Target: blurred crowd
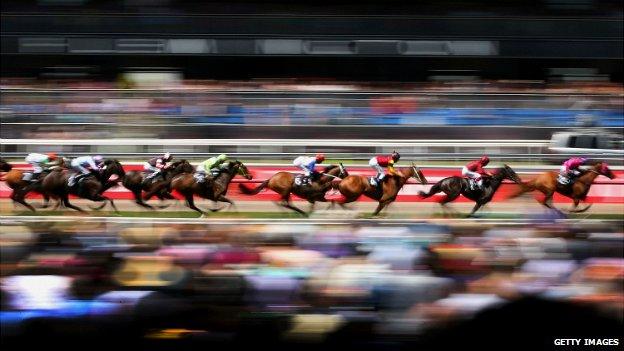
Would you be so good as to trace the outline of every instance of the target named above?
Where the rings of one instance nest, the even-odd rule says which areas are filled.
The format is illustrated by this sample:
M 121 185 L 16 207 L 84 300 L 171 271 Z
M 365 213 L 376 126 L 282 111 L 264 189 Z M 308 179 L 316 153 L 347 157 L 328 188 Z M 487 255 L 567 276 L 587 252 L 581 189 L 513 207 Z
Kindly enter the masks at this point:
M 207 124 L 284 126 L 289 125 L 387 125 L 532 126 L 567 127 L 571 126 L 624 127 L 623 85 L 605 82 L 572 82 L 547 84 L 543 82 L 508 81 L 435 82 L 415 84 L 396 84 L 286 80 L 226 81 L 199 81 L 183 80 L 142 82 L 138 87 L 128 82 L 50 81 L 3 79 L 0 112 L 6 128 L 12 130 L 11 134 L 27 138 L 40 137 L 54 137 L 71 127 L 101 125 L 90 137 L 113 136 L 118 132 L 113 126 L 139 125 L 155 128 L 160 125 L 182 128 L 190 125 Z M 43 124 L 23 131 L 20 126 L 23 122 Z
M 474 330 L 474 337 L 496 330 L 496 323 L 504 323 L 516 334 L 520 322 L 524 333 L 540 333 L 535 329 L 555 317 L 574 336 L 576 322 L 566 320 L 565 308 L 551 315 L 549 302 L 585 308 L 580 327 L 590 330 L 595 320 L 605 338 L 622 325 L 624 310 L 624 280 L 623 233 L 620 224 L 584 226 L 546 223 L 520 226 L 414 224 L 410 225 L 309 225 L 277 224 L 255 225 L 106 223 L 90 221 L 31 224 L 5 223 L 0 237 L 2 288 L 0 319 L 3 343 L 24 346 L 31 342 L 87 343 L 96 346 L 109 341 L 120 345 L 182 345 L 188 347 L 236 343 L 274 345 L 275 349 L 342 347 L 366 349 L 404 349 L 443 343 L 449 327 L 533 298 L 543 305 L 522 304 L 518 315 L 495 321 L 485 330 Z

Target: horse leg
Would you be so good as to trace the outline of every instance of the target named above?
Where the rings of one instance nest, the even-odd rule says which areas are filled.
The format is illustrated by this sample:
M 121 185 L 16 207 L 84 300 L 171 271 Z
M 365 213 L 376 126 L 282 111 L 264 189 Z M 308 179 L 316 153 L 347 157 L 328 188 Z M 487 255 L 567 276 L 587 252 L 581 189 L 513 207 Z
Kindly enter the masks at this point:
M 45 194 L 43 194 L 44 201 L 40 208 L 45 209 L 49 206 L 50 199 L 49 195 Z
M 470 213 L 467 217 L 469 218 L 474 216 L 475 212 L 484 204 L 478 201 L 475 204 L 475 205 Z
M 115 212 L 115 213 L 119 213 L 119 210 L 117 210 L 117 206 L 115 206 L 115 202 L 112 201 L 114 200 L 110 198 L 99 194 L 97 194 L 93 197 L 93 201 L 107 201 L 111 204 L 111 206 Z M 106 206 L 106 202 L 104 202 L 100 208 L 100 209 Z
M 223 195 L 220 195 L 217 199 L 217 201 L 225 202 L 229 203 L 228 208 L 228 209 L 233 208 L 237 211 L 235 203 Z
M 142 198 L 142 193 L 140 189 L 136 189 L 132 191 L 133 194 L 135 199 L 135 203 L 140 206 L 153 210 L 155 208 L 154 207 L 144 202 Z
M 193 195 L 191 194 L 186 194 L 185 197 L 188 207 L 198 212 L 203 216 L 205 215 L 205 212 L 198 208 L 194 203 Z
M 69 202 L 69 195 L 65 194 L 61 196 L 61 199 L 65 207 L 76 210 L 83 213 L 86 213 L 86 211 L 85 211 L 79 207 L 74 205 Z
M 305 216 L 307 216 L 307 214 L 302 210 L 298 208 L 290 203 L 290 196 L 288 193 L 286 196 L 282 196 L 282 200 L 279 203 L 280 205 L 284 207 L 295 211 Z
M 394 200 L 395 199 L 388 199 L 384 200 L 380 200 L 378 205 L 376 209 L 373 214 L 373 216 L 377 216 L 386 206 Z
M 446 217 L 448 213 L 449 209 L 450 208 L 446 205 L 450 202 L 454 201 L 460 194 L 460 192 L 450 194 L 446 194 L 439 202 L 442 208 L 444 217 Z M 450 209 L 452 213 L 457 213 L 457 211 Z
M 574 213 L 582 213 L 588 210 L 592 205 L 593 204 L 588 204 L 585 208 L 579 209 L 577 209 L 582 199 L 574 198 L 574 204 L 572 208 L 572 209 L 569 210 L 569 212 Z
M 10 197 L 13 201 L 23 205 L 33 212 L 36 212 L 35 208 L 29 204 L 25 201 L 25 196 L 21 193 L 23 192 L 18 192 L 14 190 L 11 195 Z

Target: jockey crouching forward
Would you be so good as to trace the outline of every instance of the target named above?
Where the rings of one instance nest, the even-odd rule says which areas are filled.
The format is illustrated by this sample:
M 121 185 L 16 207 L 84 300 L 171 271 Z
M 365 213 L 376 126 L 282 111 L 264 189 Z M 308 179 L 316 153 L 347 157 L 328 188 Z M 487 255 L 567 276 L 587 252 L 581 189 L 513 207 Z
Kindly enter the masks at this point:
M 211 174 L 214 172 L 219 172 L 223 169 L 223 165 L 229 160 L 226 154 L 221 154 L 221 155 L 207 159 L 198 165 L 195 175 L 194 175 L 197 182 L 200 183 L 204 182 L 206 176 Z
M 400 160 L 400 154 L 394 150 L 393 153 L 389 155 L 379 155 L 374 157 L 369 160 L 369 166 L 376 170 L 377 173 L 375 178 L 371 178 L 371 185 L 376 186 L 382 183 L 382 182 L 385 177 L 385 173 L 383 167 L 387 167 L 389 174 L 394 175 L 396 174 L 396 170 L 394 168 L 394 164 Z
M 144 170 L 149 174 L 145 178 L 145 182 L 149 182 L 149 181 L 157 176 L 162 174 L 162 170 L 166 168 L 167 162 L 171 161 L 172 157 L 167 151 L 163 156 L 159 157 L 155 157 L 144 163 Z
M 58 164 L 58 156 L 54 153 L 41 154 L 37 153 L 30 153 L 25 159 L 26 162 L 30 164 L 33 168 L 33 173 L 25 173 L 24 180 L 28 181 L 33 182 L 37 181 L 42 172 L 47 169 Z M 30 176 L 27 175 L 30 174 Z
M 581 174 L 579 167 L 587 163 L 587 158 L 573 157 L 564 162 L 560 169 L 559 178 L 560 183 L 564 184 L 568 184 L 574 181 L 574 179 Z
M 490 160 L 488 156 L 483 156 L 478 160 L 472 161 L 462 168 L 462 175 L 467 177 L 473 180 L 473 182 L 470 182 L 471 188 L 472 190 L 476 190 L 475 189 L 473 184 L 475 183 L 479 188 L 483 188 L 483 177 L 492 175 L 483 169 L 489 163 Z
M 71 161 L 71 168 L 78 173 L 71 175 L 68 181 L 68 185 L 71 187 L 78 181 L 84 177 L 90 175 L 92 172 L 99 171 L 102 167 L 104 163 L 104 159 L 101 155 L 92 156 L 84 156 L 76 158 Z
M 311 182 L 318 180 L 319 173 L 315 169 L 316 164 L 320 164 L 325 160 L 325 156 L 322 154 L 318 154 L 314 157 L 306 156 L 300 156 L 293 160 L 293 165 L 300 168 L 304 173 L 305 177 L 303 183 L 307 183 L 308 178 Z

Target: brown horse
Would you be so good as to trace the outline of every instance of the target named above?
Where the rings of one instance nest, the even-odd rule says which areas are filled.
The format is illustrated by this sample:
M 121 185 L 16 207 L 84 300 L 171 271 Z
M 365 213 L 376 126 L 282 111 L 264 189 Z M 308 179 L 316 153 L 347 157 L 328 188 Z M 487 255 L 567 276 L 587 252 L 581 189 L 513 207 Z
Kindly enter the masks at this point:
M 199 184 L 191 173 L 180 173 L 171 180 L 170 188 L 183 195 L 189 207 L 205 216 L 205 212 L 195 206 L 193 196 L 196 195 L 217 202 L 226 202 L 233 206 L 234 204 L 231 200 L 225 197 L 230 183 L 235 176 L 239 175 L 249 180 L 253 178 L 247 168 L 241 161 L 229 161 L 225 166 L 222 172 L 214 179 L 207 179 Z M 221 209 L 211 209 L 212 213 Z
M 337 202 L 342 205 L 355 201 L 362 195 L 378 201 L 378 205 L 372 216 L 376 216 L 384 208 L 395 200 L 400 190 L 407 182 L 410 178 L 414 178 L 422 184 L 427 184 L 426 179 L 421 170 L 412 163 L 411 167 L 399 169 L 395 175 L 389 175 L 384 178 L 382 182 L 381 187 L 373 186 L 369 183 L 368 177 L 361 175 L 352 175 L 348 176 L 339 183 L 333 187 L 339 190 L 344 197 L 342 201 Z
M 34 192 L 42 194 L 44 198 L 44 202 L 41 208 L 47 208 L 51 197 L 42 190 L 42 180 L 51 172 L 65 168 L 66 163 L 64 158 L 59 158 L 57 162 L 54 163 L 40 174 L 38 180 L 34 182 L 24 180 L 24 174 L 32 171 L 27 171 L 13 168 L 7 162 L 3 161 L 9 168 L 6 166 L 2 166 L 9 171 L 7 172 L 4 178 L 7 184 L 12 190 L 10 198 L 15 202 L 23 205 L 34 212 L 36 209 L 25 201 L 26 195 L 31 192 Z
M 325 168 L 318 180 L 308 185 L 299 186 L 295 184 L 295 174 L 288 172 L 279 172 L 263 182 L 255 188 L 249 189 L 242 184 L 238 184 L 241 192 L 247 195 L 253 195 L 257 194 L 263 189 L 267 187 L 280 195 L 280 200 L 279 205 L 297 212 L 304 215 L 308 215 L 304 211 L 293 205 L 290 201 L 291 194 L 295 194 L 311 203 L 310 213 L 316 201 L 326 202 L 325 195 L 326 191 L 332 187 L 331 182 L 335 179 L 348 177 L 348 173 L 342 164 L 338 165 L 330 165 Z
M 72 187 L 68 186 L 68 180 L 71 174 L 68 170 L 59 171 L 55 171 L 47 175 L 42 182 L 42 190 L 49 195 L 61 199 L 64 206 L 81 212 L 85 211 L 69 202 L 69 194 L 73 195 L 93 201 L 104 202 L 102 205 L 94 209 L 98 210 L 102 208 L 106 205 L 106 201 L 110 203 L 114 210 L 118 211 L 112 199 L 102 195 L 102 193 L 116 184 L 125 177 L 125 172 L 121 164 L 116 160 L 105 160 L 103 169 L 98 172 L 93 172 L 92 176 L 85 177 Z
M 563 185 L 558 182 L 558 172 L 551 171 L 541 174 L 534 179 L 522 185 L 520 191 L 511 196 L 513 198 L 521 195 L 525 193 L 537 190 L 545 195 L 544 199 L 540 201 L 543 206 L 559 211 L 552 205 L 552 199 L 555 192 L 570 198 L 575 202 L 570 212 L 578 213 L 587 211 L 591 206 L 591 204 L 582 209 L 577 209 L 580 202 L 585 200 L 587 195 L 594 180 L 601 175 L 613 180 L 615 176 L 608 166 L 606 162 L 598 162 L 592 165 L 590 169 L 582 171 L 582 173 L 571 185 Z
M 144 199 L 147 200 L 153 196 L 157 196 L 161 201 L 165 199 L 174 199 L 174 198 L 169 191 L 171 180 L 177 175 L 183 173 L 191 173 L 194 171 L 194 167 L 186 160 L 182 160 L 172 163 L 162 171 L 162 177 L 146 184 L 144 172 L 136 171 L 131 171 L 127 172 L 122 182 L 123 186 L 132 192 L 137 204 L 145 208 L 154 209 L 154 207 L 144 202 Z M 143 191 L 147 192 L 145 196 L 141 195 Z M 168 206 L 160 206 L 160 208 L 164 208 Z
M 419 192 L 419 196 L 426 198 L 443 191 L 446 195 L 440 202 L 443 208 L 446 212 L 446 204 L 463 195 L 467 198 L 474 201 L 475 205 L 468 217 L 473 216 L 476 211 L 484 205 L 491 201 L 494 195 L 504 180 L 509 179 L 517 184 L 521 184 L 521 179 L 509 166 L 505 165 L 503 167 L 494 171 L 492 176 L 485 181 L 482 189 L 471 189 L 468 179 L 463 177 L 455 176 L 444 178 L 432 186 L 429 192 Z

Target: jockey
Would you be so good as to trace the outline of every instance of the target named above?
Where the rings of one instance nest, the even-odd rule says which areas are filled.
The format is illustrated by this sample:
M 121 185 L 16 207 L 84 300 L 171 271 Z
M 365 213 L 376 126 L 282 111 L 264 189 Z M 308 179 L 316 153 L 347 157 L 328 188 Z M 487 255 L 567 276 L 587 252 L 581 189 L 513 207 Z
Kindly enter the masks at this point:
M 377 172 L 376 176 L 372 181 L 377 185 L 381 183 L 385 177 L 385 173 L 382 167 L 387 167 L 388 171 L 391 175 L 397 174 L 394 168 L 394 164 L 399 161 L 400 157 L 399 153 L 393 150 L 393 153 L 389 155 L 379 155 L 374 157 L 369 160 L 369 165 Z
M 313 181 L 315 180 L 318 174 L 315 169 L 316 163 L 322 163 L 325 159 L 324 154 L 318 154 L 314 157 L 306 156 L 300 156 L 293 160 L 293 165 L 300 168 L 304 173 L 305 177 L 307 177 Z
M 156 157 L 152 158 L 144 164 L 144 171 L 150 173 L 146 176 L 145 180 L 149 180 L 155 177 L 160 174 L 165 167 L 167 162 L 171 161 L 172 157 L 170 153 L 168 152 L 160 157 Z
M 571 180 L 575 177 L 579 176 L 581 173 L 579 169 L 580 166 L 586 164 L 588 158 L 577 157 L 573 157 L 564 162 L 560 169 L 560 174 L 563 178 L 569 182 Z
M 471 179 L 475 180 L 479 188 L 482 188 L 483 182 L 483 176 L 491 176 L 491 174 L 482 168 L 487 165 L 490 161 L 488 156 L 483 156 L 478 160 L 472 161 L 462 168 L 462 175 L 469 177 Z
M 208 159 L 199 164 L 196 170 L 195 177 L 198 182 L 203 182 L 207 174 L 211 174 L 214 171 L 221 171 L 223 164 L 229 160 L 226 154 L 221 154 L 221 155 L 214 157 Z
M 80 174 L 72 174 L 69 179 L 68 184 L 70 186 L 74 186 L 75 182 L 84 177 L 91 174 L 92 171 L 99 171 L 102 167 L 104 163 L 104 159 L 101 155 L 92 156 L 84 156 L 76 158 L 71 161 L 71 168 Z
M 53 165 L 58 159 L 57 155 L 54 153 L 41 154 L 37 153 L 30 153 L 25 159 L 26 162 L 32 165 L 33 171 L 29 181 L 34 182 L 38 180 L 38 178 L 43 171 Z

